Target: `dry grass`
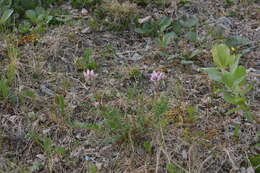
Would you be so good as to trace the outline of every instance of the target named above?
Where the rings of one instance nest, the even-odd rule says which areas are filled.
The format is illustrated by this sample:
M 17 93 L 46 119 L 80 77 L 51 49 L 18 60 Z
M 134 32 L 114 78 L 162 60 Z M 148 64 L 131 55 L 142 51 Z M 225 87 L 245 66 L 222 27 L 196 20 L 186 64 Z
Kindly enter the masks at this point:
M 211 63 L 211 57 L 208 47 L 204 49 L 203 57 L 194 59 L 194 65 L 182 65 L 178 59 L 168 60 L 161 56 L 152 41 L 147 38 L 142 38 L 134 33 L 126 32 L 122 33 L 102 32 L 84 34 L 77 32 L 86 27 L 83 23 L 78 26 L 67 24 L 53 29 L 38 37 L 34 44 L 30 43 L 19 44 L 19 38 L 12 35 L 4 37 L 0 42 L 0 69 L 1 79 L 5 78 L 9 80 L 10 95 L 4 98 L 1 94 L 0 107 L 0 172 L 102 172 L 157 173 L 166 172 L 167 164 L 171 163 L 180 172 L 198 173 L 215 172 L 242 172 L 251 166 L 250 157 L 259 154 L 259 149 L 256 145 L 259 141 L 259 88 L 260 82 L 254 71 L 249 73 L 249 82 L 255 81 L 254 88 L 249 95 L 251 108 L 256 120 L 248 120 L 238 112 L 228 116 L 224 114 L 233 106 L 224 102 L 220 96 L 212 92 L 216 86 L 202 73 L 194 70 L 194 66 L 202 67 Z M 89 82 L 85 81 L 82 72 L 76 66 L 76 60 L 82 56 L 85 48 L 92 48 L 93 56 L 98 65 L 95 71 L 98 75 L 96 80 Z M 124 20 L 128 17 L 136 14 L 136 5 L 126 3 L 110 2 L 107 8 L 116 20 Z M 119 111 L 120 128 L 114 130 L 106 125 L 108 119 L 105 113 L 111 112 L 114 108 Z M 163 71 L 167 77 L 160 85 L 156 85 L 149 80 L 149 75 L 154 70 Z M 253 48 L 251 53 L 243 56 L 243 63 L 249 68 L 255 68 L 254 64 L 246 62 L 258 61 L 258 50 Z M 203 9 L 213 13 L 210 7 L 220 3 L 214 2 L 203 2 L 210 9 Z M 254 23 L 254 18 L 247 21 L 241 21 L 240 26 L 250 25 Z M 176 53 L 181 46 L 170 45 L 170 53 Z M 196 47 L 191 43 L 184 41 L 186 49 Z M 113 47 L 111 52 L 104 54 L 106 47 Z M 239 28 L 247 35 L 251 29 Z M 137 54 L 141 56 L 140 61 L 132 58 Z M 115 140 L 110 138 L 121 134 L 125 134 Z M 183 9 L 179 9 L 180 13 L 188 12 Z M 168 107 L 164 110 L 165 101 Z M 199 10 L 198 14 L 204 17 Z M 203 25 L 200 29 L 204 31 Z

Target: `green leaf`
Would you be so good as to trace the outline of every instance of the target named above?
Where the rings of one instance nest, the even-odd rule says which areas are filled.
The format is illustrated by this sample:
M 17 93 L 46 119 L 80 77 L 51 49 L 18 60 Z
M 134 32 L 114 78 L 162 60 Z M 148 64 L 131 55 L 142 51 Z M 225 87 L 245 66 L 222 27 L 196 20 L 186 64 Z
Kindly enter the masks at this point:
M 177 37 L 176 33 L 174 32 L 170 32 L 168 33 L 167 33 L 163 36 L 166 38 L 167 42 L 168 43 L 173 40 L 173 39 Z
M 168 99 L 164 97 L 160 98 L 160 101 L 155 105 L 154 109 L 154 113 L 157 119 L 159 120 L 162 115 L 168 110 Z
M 35 24 L 37 24 L 37 16 L 35 11 L 33 10 L 27 10 L 25 14 L 27 18 L 29 18 L 31 21 L 32 22 Z
M 189 58 L 192 58 L 202 53 L 201 52 L 201 51 L 197 49 L 193 51 L 192 50 L 191 56 L 190 54 Z
M 247 45 L 251 43 L 250 40 L 247 39 L 240 36 L 232 36 L 227 38 L 226 37 L 225 43 L 230 47 L 236 47 L 243 46 Z
M 4 24 L 9 18 L 13 13 L 15 11 L 12 9 L 8 9 L 4 11 L 0 19 L 0 24 Z
M 229 66 L 231 72 L 233 73 L 236 69 L 238 66 L 240 57 L 242 56 L 240 55 L 232 55 L 231 59 L 232 57 L 232 63 L 230 64 L 230 68 Z
M 244 97 L 234 96 L 232 94 L 225 92 L 224 93 L 224 97 L 223 97 L 225 101 L 232 104 L 238 105 L 242 104 L 241 105 L 245 103 L 246 99 Z
M 169 26 L 170 26 L 172 21 L 171 18 L 165 17 L 161 19 L 159 23 L 160 28 L 160 32 L 164 32 L 167 28 Z
M 181 20 L 180 22 L 182 26 L 189 28 L 196 26 L 199 22 L 199 19 L 197 17 L 193 16 L 193 17 L 188 18 L 185 20 Z
M 238 66 L 234 72 L 232 73 L 233 83 L 233 87 L 238 86 L 240 86 L 244 81 L 245 83 L 246 75 L 246 71 L 245 67 L 241 66 Z
M 229 66 L 227 65 L 230 65 L 231 60 L 229 60 L 233 58 L 230 58 L 230 51 L 228 47 L 224 44 L 217 44 L 216 46 L 215 44 L 211 50 L 213 57 L 214 62 L 219 68 L 223 69 L 227 67 Z
M 195 42 L 197 41 L 197 33 L 195 32 L 190 32 L 186 33 L 184 37 L 190 41 Z
M 8 97 L 10 93 L 10 88 L 9 88 L 7 80 L 0 80 L 0 96 L 2 96 L 4 98 Z
M 187 64 L 185 65 L 192 64 L 193 64 L 193 61 L 185 60 L 181 60 L 181 64 Z
M 223 82 L 227 88 L 232 89 L 234 85 L 233 86 L 234 80 L 234 79 L 232 75 L 232 73 L 228 72 L 227 73 L 226 71 L 222 73 L 222 78 Z
M 208 73 L 208 75 L 210 79 L 218 82 L 222 82 L 222 73 L 220 72 L 215 68 L 203 68 L 202 70 Z
M 174 164 L 168 163 L 166 166 L 167 172 L 170 173 L 182 173 L 182 171 L 178 168 L 173 165 Z
M 252 165 L 255 166 L 259 166 L 260 164 L 260 155 L 258 154 L 259 155 L 250 156 L 249 159 Z

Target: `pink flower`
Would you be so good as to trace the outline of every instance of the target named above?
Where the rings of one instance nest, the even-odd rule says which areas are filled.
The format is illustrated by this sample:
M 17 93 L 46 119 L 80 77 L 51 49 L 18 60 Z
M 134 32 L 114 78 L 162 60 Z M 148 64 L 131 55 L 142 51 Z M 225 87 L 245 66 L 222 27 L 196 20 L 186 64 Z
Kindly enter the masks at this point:
M 158 72 L 154 71 L 153 72 L 150 77 L 150 80 L 154 82 L 162 80 L 165 76 L 162 72 Z
M 97 107 L 101 105 L 100 104 L 99 102 L 95 102 L 94 101 L 93 106 Z
M 95 79 L 97 77 L 97 73 L 96 75 L 93 70 L 88 70 L 85 72 L 84 70 L 83 75 L 86 81 L 90 81 Z

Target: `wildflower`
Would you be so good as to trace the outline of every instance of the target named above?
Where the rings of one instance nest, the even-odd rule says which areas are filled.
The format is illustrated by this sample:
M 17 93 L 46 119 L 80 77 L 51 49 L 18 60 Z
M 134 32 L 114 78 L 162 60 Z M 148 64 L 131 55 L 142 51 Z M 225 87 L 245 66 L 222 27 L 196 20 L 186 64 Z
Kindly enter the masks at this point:
M 96 107 L 100 106 L 100 103 L 99 102 L 95 102 L 94 101 L 93 106 Z
M 150 80 L 154 82 L 162 80 L 165 76 L 162 72 L 158 72 L 154 71 L 153 72 L 150 77 Z
M 84 70 L 83 75 L 86 81 L 90 81 L 95 79 L 97 75 L 98 74 L 95 74 L 93 70 L 88 70 L 85 72 Z
M 231 50 L 233 51 L 237 50 L 233 47 L 231 47 Z

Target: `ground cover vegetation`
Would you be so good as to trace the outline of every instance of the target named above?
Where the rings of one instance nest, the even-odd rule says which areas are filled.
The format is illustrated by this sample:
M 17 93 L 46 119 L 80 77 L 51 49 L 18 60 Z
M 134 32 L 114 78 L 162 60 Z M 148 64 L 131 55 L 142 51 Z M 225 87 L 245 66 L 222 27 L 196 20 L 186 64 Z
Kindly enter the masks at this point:
M 260 8 L 258 0 L 128 0 L 0 0 L 0 172 L 76 172 L 99 173 L 105 172 L 118 173 L 165 173 L 227 173 L 231 172 L 244 173 L 260 172 L 260 144 L 259 140 L 260 104 Z

